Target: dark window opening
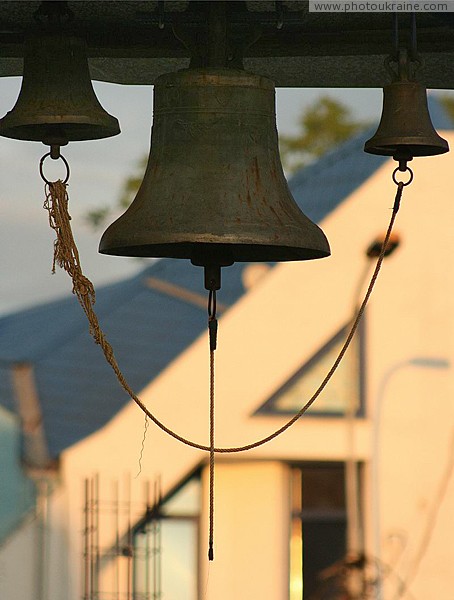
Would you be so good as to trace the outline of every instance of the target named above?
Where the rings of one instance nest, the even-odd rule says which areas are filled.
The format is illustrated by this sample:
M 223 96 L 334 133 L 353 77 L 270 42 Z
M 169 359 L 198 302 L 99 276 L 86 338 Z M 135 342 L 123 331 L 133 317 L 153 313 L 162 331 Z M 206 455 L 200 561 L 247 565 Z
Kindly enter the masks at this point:
M 327 585 L 333 565 L 344 559 L 347 552 L 347 516 L 345 494 L 345 467 L 343 463 L 298 464 L 292 468 L 292 511 L 290 553 L 290 600 L 328 600 L 338 600 L 341 596 L 335 582 L 331 587 Z

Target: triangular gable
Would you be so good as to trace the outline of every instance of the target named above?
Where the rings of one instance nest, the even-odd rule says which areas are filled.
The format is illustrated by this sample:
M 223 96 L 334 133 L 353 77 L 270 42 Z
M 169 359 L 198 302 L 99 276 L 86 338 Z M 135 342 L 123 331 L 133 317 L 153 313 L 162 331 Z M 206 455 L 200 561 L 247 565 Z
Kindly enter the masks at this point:
M 277 415 L 294 414 L 308 401 L 317 389 L 334 363 L 345 341 L 351 327 L 351 323 L 343 327 L 331 338 L 303 365 L 256 411 L 256 415 Z M 364 392 L 364 326 L 362 323 L 353 339 L 347 352 L 327 386 L 309 409 L 307 413 L 316 416 L 344 416 L 350 401 L 356 408 L 355 413 L 362 413 Z

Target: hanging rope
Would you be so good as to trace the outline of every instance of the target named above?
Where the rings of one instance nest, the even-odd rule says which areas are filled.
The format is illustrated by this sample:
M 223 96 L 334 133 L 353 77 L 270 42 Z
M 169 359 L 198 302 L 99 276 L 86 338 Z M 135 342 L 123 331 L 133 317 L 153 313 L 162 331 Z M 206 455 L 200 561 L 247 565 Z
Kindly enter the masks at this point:
M 214 535 L 214 488 L 215 466 L 215 382 L 214 359 L 215 352 L 217 345 L 217 332 L 218 322 L 216 316 L 216 290 L 209 290 L 208 311 L 209 346 L 210 350 L 210 406 L 209 410 L 210 430 L 209 485 L 209 544 L 208 557 L 211 562 L 214 558 L 214 551 L 213 547 Z
M 46 199 L 44 206 L 49 214 L 49 222 L 57 237 L 54 246 L 54 268 L 56 263 L 68 272 L 73 282 L 73 291 L 87 316 L 90 326 L 90 332 L 96 343 L 100 345 L 106 359 L 111 366 L 121 385 L 131 398 L 156 426 L 175 439 L 191 447 L 211 453 L 210 457 L 217 453 L 237 453 L 257 448 L 276 438 L 292 426 L 312 405 L 325 388 L 338 367 L 352 340 L 373 290 L 384 258 L 386 249 L 400 205 L 403 187 L 411 183 L 413 176 L 411 169 L 405 168 L 411 178 L 406 182 L 399 182 L 396 178 L 397 168 L 393 174 L 393 180 L 398 185 L 391 217 L 383 245 L 364 299 L 359 308 L 351 329 L 333 365 L 314 394 L 298 412 L 280 428 L 263 438 L 243 446 L 231 447 L 214 447 L 214 428 L 208 446 L 187 439 L 165 425 L 147 408 L 130 387 L 122 373 L 115 358 L 112 348 L 101 329 L 93 307 L 95 300 L 95 293 L 92 283 L 83 275 L 76 245 L 71 231 L 66 182 L 59 181 L 49 182 L 43 177 L 46 183 Z

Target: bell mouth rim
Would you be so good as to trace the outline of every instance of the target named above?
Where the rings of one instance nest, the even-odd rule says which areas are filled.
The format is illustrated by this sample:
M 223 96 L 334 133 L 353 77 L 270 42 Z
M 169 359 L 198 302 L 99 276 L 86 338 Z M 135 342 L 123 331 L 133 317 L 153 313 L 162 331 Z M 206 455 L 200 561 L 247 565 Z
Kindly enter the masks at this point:
M 328 242 L 326 248 L 287 246 L 268 244 L 234 243 L 182 242 L 172 243 L 125 245 L 109 245 L 101 239 L 99 247 L 99 253 L 106 255 L 153 258 L 189 259 L 195 265 L 202 266 L 213 264 L 218 264 L 222 266 L 227 266 L 235 262 L 283 262 L 309 260 L 329 257 L 331 253 Z
M 391 157 L 396 156 L 408 156 L 412 157 L 435 156 L 449 152 L 449 144 L 442 138 L 440 138 L 441 142 L 439 146 L 435 146 L 432 144 L 427 144 L 421 143 L 420 138 L 408 138 L 408 144 L 394 144 L 389 139 L 383 144 L 376 140 L 370 145 L 366 142 L 364 146 L 364 151 L 371 154 Z
M 29 124 L 25 123 L 17 124 L 6 122 L 5 127 L 3 124 L 8 115 L 0 120 L 0 136 L 18 140 L 43 142 L 46 146 L 56 142 L 60 145 L 65 145 L 69 142 L 78 141 L 86 141 L 96 139 L 103 139 L 119 135 L 121 132 L 118 120 L 113 116 L 111 124 L 102 124 L 90 122 L 88 118 L 80 121 L 68 119 L 53 123 L 46 122 L 44 117 L 37 119 Z

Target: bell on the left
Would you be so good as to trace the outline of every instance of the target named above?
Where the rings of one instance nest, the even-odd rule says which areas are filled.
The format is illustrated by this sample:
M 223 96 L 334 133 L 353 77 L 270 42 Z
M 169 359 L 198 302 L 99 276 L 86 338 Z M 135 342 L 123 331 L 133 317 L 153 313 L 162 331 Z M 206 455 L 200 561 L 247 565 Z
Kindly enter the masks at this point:
M 0 121 L 0 135 L 18 140 L 40 141 L 49 146 L 61 146 L 73 141 L 91 140 L 110 137 L 121 133 L 118 120 L 105 111 L 99 102 L 93 89 L 89 71 L 85 40 L 70 34 L 46 32 L 32 35 L 26 40 L 25 49 L 22 86 L 15 106 Z

